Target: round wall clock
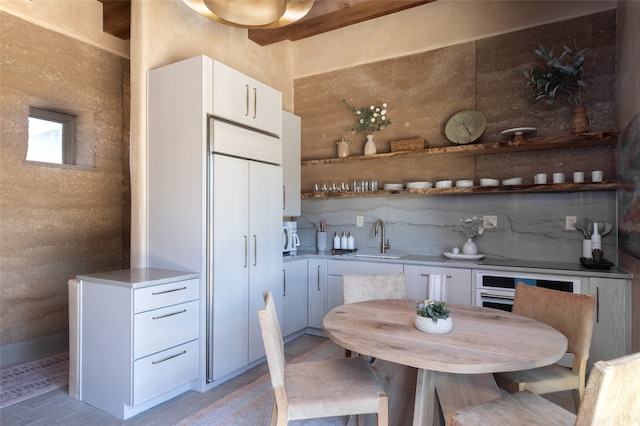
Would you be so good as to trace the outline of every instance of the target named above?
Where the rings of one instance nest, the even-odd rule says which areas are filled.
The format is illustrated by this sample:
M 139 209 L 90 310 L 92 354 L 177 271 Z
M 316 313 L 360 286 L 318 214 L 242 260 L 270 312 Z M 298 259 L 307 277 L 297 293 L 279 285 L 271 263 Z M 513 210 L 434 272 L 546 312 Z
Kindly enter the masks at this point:
M 481 112 L 473 110 L 463 110 L 453 115 L 448 121 L 445 127 L 445 135 L 450 141 L 456 144 L 466 144 L 474 142 L 482 135 L 486 128 L 486 118 Z

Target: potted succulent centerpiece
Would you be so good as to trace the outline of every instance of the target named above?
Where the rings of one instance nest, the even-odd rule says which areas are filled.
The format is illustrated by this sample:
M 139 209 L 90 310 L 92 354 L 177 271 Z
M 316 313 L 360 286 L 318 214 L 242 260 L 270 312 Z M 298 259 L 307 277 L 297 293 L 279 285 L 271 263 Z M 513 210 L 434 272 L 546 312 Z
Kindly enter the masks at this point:
M 526 96 L 526 99 L 533 103 L 540 101 L 550 104 L 554 103 L 557 98 L 564 97 L 573 110 L 572 133 L 583 133 L 589 131 L 589 123 L 582 97 L 582 89 L 586 87 L 584 76 L 585 49 L 575 51 L 565 45 L 562 52 L 558 57 L 554 56 L 554 52 L 541 45 L 533 51 L 543 62 L 543 66 L 535 66 L 529 71 L 524 72 L 529 87 L 533 88 L 533 93 Z
M 426 333 L 439 334 L 445 334 L 451 331 L 452 327 L 452 320 L 450 316 L 450 311 L 446 306 L 447 303 L 428 299 L 423 302 L 415 304 L 416 308 L 416 316 L 414 322 L 417 329 Z
M 355 127 L 350 127 L 345 130 L 348 132 L 355 132 L 359 134 L 365 134 L 367 138 L 364 149 L 364 155 L 372 155 L 377 153 L 377 149 L 373 137 L 373 133 L 381 131 L 385 127 L 391 125 L 391 121 L 387 116 L 387 104 L 383 102 L 381 106 L 370 105 L 369 107 L 362 107 L 358 109 L 348 104 L 346 100 L 342 101 L 356 116 L 357 121 Z

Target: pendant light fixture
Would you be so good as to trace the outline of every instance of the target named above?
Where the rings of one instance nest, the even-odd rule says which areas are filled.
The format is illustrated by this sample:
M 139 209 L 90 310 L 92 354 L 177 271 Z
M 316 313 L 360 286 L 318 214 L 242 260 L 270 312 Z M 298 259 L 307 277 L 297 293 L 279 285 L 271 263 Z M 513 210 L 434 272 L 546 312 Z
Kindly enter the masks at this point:
M 293 23 L 306 15 L 313 5 L 314 0 L 183 0 L 186 4 L 200 14 L 219 23 L 236 27 L 252 29 L 264 29 L 281 27 Z

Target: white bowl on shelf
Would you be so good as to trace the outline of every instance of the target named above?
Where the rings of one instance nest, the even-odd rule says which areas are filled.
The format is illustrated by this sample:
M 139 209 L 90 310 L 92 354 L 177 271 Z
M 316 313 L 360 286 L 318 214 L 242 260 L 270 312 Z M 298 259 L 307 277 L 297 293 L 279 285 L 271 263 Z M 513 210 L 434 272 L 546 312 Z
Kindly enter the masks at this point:
M 383 189 L 386 190 L 398 190 L 403 189 L 403 184 L 399 183 L 388 183 L 383 185 Z
M 407 182 L 405 186 L 406 186 L 407 189 L 428 189 L 433 187 L 433 184 L 430 182 L 424 181 L 426 182 Z
M 500 182 L 498 179 L 486 178 L 481 178 L 480 181 L 480 185 L 483 186 L 499 186 Z
M 502 184 L 506 186 L 515 185 L 521 185 L 523 181 L 522 177 L 515 177 L 517 178 L 513 178 L 507 179 L 502 181 Z
M 472 187 L 474 184 L 473 180 L 457 180 L 456 183 L 456 187 Z
M 437 181 L 435 185 L 436 188 L 451 188 L 452 186 L 452 181 L 450 180 L 440 180 L 442 181 Z

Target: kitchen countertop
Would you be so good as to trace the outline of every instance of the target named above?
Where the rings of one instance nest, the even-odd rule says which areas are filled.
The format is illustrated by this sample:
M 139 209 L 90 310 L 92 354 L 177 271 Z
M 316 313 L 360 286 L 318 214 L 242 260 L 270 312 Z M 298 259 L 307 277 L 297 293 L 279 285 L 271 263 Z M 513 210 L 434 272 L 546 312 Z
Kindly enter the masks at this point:
M 429 256 L 393 253 L 386 253 L 390 256 L 398 256 L 398 258 L 358 257 L 352 254 L 340 255 L 333 255 L 329 252 L 321 253 L 314 251 L 298 251 L 295 255 L 287 254 L 283 256 L 284 263 L 301 258 L 318 258 L 345 261 L 360 261 L 411 264 L 428 266 L 451 267 L 456 268 L 513 271 L 535 273 L 549 273 L 559 275 L 564 275 L 624 279 L 632 279 L 632 275 L 615 265 L 608 270 L 585 269 L 578 260 L 574 263 L 517 260 L 513 259 L 485 258 L 478 260 L 467 260 L 449 259 L 442 256 Z M 357 252 L 361 255 L 383 256 L 379 253 L 364 253 Z
M 138 268 L 131 269 L 111 271 L 82 275 L 78 275 L 76 279 L 130 288 L 134 289 L 190 279 L 199 277 L 199 273 L 153 268 Z

